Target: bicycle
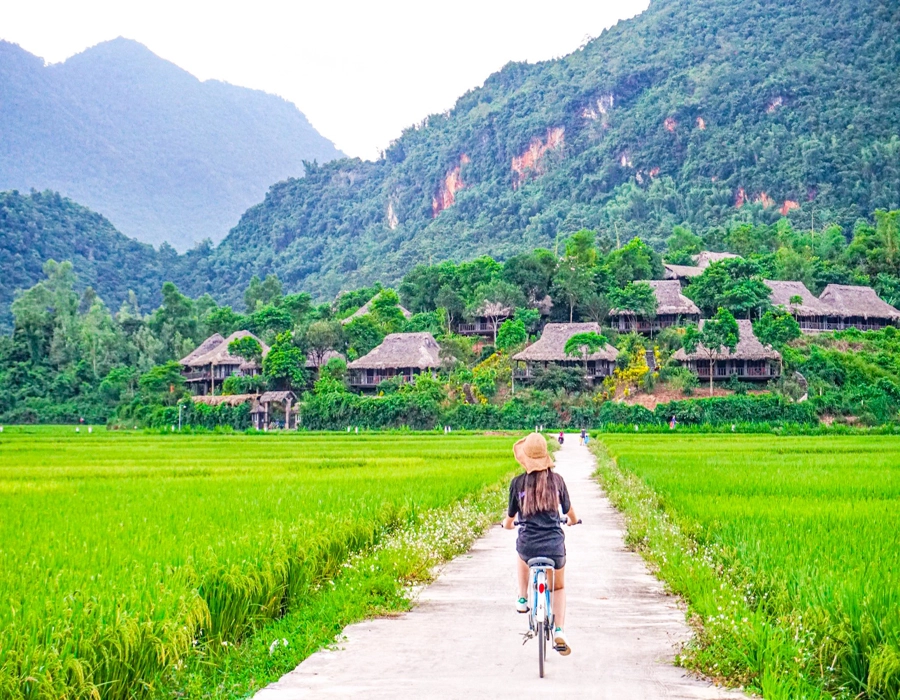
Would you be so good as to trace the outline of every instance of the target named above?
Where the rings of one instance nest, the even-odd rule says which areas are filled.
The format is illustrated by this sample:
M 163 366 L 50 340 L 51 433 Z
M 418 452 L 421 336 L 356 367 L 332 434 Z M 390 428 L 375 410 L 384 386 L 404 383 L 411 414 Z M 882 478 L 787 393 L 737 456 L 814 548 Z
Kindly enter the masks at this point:
M 533 557 L 526 562 L 529 568 L 531 583 L 529 613 L 528 617 L 529 625 L 529 631 L 523 635 L 523 644 L 535 636 L 538 640 L 539 677 L 544 678 L 544 663 L 546 659 L 547 647 L 553 633 L 555 620 L 552 610 L 551 596 L 552 588 L 548 583 L 547 570 L 554 571 L 555 563 L 552 559 L 544 557 Z M 526 525 L 525 521 L 515 520 L 514 524 L 521 527 Z M 559 519 L 560 526 L 568 522 L 564 519 Z M 580 518 L 575 524 L 582 524 Z

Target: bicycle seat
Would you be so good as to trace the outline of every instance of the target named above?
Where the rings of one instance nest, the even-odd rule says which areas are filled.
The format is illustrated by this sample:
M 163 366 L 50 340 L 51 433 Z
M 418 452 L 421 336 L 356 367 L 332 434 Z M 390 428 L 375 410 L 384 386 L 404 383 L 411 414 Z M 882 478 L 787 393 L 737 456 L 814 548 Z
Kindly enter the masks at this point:
M 549 558 L 543 557 L 535 557 L 527 560 L 527 565 L 530 567 L 542 566 L 551 567 L 551 568 L 555 566 L 554 560 Z

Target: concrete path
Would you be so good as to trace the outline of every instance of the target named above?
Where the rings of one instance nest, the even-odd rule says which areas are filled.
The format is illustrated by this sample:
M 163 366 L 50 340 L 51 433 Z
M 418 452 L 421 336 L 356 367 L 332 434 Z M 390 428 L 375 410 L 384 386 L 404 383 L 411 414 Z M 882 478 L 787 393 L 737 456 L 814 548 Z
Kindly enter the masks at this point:
M 349 626 L 338 650 L 317 652 L 277 682 L 257 693 L 257 700 L 291 700 L 303 698 L 489 698 L 536 697 L 538 692 L 550 692 L 550 697 L 628 699 L 681 698 L 704 699 L 745 697 L 693 678 L 672 664 L 676 648 L 691 636 L 676 602 L 648 572 L 640 556 L 624 549 L 622 520 L 591 477 L 596 465 L 592 456 L 573 434 L 556 456 L 557 468 L 567 482 L 574 508 L 585 524 L 567 529 L 567 584 L 569 605 L 567 633 L 573 652 L 568 658 L 549 651 L 544 680 L 538 677 L 536 640 L 522 644 L 522 634 L 527 628 L 526 617 L 515 612 L 514 533 L 495 526 L 468 552 L 446 565 L 435 582 L 423 590 L 413 611 L 397 617 L 371 620 Z

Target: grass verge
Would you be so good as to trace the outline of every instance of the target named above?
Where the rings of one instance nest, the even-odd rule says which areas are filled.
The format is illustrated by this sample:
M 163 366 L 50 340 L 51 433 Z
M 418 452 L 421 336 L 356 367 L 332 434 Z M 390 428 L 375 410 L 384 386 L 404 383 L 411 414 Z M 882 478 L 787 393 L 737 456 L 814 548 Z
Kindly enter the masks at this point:
M 285 616 L 266 625 L 243 643 L 199 650 L 186 668 L 178 669 L 158 695 L 163 698 L 175 696 L 199 700 L 244 698 L 291 670 L 313 653 L 334 643 L 345 626 L 364 619 L 406 611 L 414 602 L 412 594 L 416 587 L 432 580 L 436 566 L 468 550 L 472 543 L 497 517 L 503 506 L 505 494 L 499 485 L 494 485 L 453 504 L 419 514 L 414 523 L 392 533 L 372 549 L 354 555 L 345 562 L 339 575 L 325 582 L 306 598 L 289 610 Z
M 695 632 L 694 638 L 675 659 L 679 665 L 703 674 L 722 684 L 760 694 L 769 700 L 816 700 L 836 697 L 822 689 L 820 679 L 828 676 L 828 668 L 815 669 L 814 645 L 803 625 L 802 616 L 774 619 L 767 614 L 764 605 L 754 605 L 753 592 L 740 589 L 712 551 L 701 545 L 688 533 L 682 531 L 669 515 L 661 498 L 640 478 L 620 468 L 599 440 L 589 445 L 598 462 L 597 475 L 613 505 L 624 515 L 627 525 L 626 544 L 642 555 L 656 575 L 665 582 L 672 592 L 682 597 L 688 607 L 688 619 Z

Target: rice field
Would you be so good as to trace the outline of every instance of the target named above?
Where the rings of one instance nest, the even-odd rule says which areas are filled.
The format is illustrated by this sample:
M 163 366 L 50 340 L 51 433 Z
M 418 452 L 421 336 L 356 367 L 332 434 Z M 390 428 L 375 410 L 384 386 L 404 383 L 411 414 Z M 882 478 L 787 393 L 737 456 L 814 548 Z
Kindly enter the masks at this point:
M 601 478 L 629 520 L 629 539 L 658 566 L 661 576 L 689 601 L 698 632 L 699 647 L 685 654 L 688 665 L 753 688 L 767 698 L 897 698 L 900 694 L 900 439 L 888 437 L 659 436 L 606 436 L 601 439 L 615 463 L 601 461 Z
M 294 603 L 332 581 L 353 554 L 367 550 L 430 510 L 446 507 L 501 481 L 514 467 L 510 448 L 513 438 L 457 435 L 163 435 L 8 429 L 0 435 L 0 698 L 84 697 L 127 698 L 153 694 L 201 649 L 226 648 L 248 638 L 261 626 L 290 612 Z

